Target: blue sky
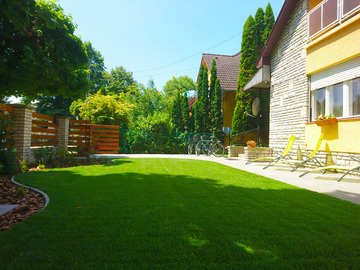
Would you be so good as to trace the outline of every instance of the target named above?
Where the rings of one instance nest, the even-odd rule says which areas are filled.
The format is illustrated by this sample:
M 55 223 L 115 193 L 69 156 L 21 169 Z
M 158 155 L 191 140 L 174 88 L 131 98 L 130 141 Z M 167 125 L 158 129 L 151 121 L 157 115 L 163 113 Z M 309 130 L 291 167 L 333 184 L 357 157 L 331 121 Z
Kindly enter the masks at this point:
M 256 11 L 260 6 L 265 10 L 266 5 L 270 2 L 276 18 L 285 0 L 254 0 L 250 1 L 236 0 L 208 1 L 198 0 L 105 0 L 58 0 L 58 4 L 64 9 L 64 14 L 72 14 L 73 22 L 77 25 L 76 34 L 81 37 L 83 41 L 90 41 L 95 49 L 101 53 L 105 60 L 105 65 L 108 71 L 120 66 L 133 73 L 134 78 L 140 83 L 146 84 L 151 77 L 154 81 L 156 86 L 161 91 L 167 81 L 174 77 L 186 75 L 196 80 L 202 53 L 211 53 L 232 55 L 240 51 L 243 25 L 249 15 L 255 16 Z

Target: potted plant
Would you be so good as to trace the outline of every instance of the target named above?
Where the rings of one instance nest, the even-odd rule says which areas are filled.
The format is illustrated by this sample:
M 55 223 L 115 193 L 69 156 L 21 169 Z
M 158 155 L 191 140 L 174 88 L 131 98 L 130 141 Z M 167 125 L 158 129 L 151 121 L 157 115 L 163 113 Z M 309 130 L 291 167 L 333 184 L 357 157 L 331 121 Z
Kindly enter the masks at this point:
M 337 119 L 333 114 L 325 115 L 320 114 L 315 120 L 316 120 L 315 122 L 317 126 L 320 126 L 333 125 L 337 123 Z
M 247 147 L 255 147 L 256 146 L 256 142 L 253 140 L 248 140 L 247 143 Z

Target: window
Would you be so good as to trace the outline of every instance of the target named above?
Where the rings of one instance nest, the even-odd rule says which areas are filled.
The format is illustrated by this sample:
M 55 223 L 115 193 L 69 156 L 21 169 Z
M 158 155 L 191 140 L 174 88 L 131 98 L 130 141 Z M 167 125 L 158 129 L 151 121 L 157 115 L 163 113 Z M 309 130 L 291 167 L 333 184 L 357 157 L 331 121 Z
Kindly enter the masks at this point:
M 337 117 L 360 116 L 360 78 L 355 79 L 351 80 L 340 83 L 323 88 L 311 91 L 311 120 L 314 121 L 316 117 L 322 114 L 324 115 L 333 114 Z
M 329 112 L 330 114 L 334 114 L 335 116 L 339 117 L 343 116 L 343 83 L 341 83 L 329 87 L 328 92 L 329 90 Z
M 360 115 L 360 78 L 356 78 L 358 79 L 351 80 L 349 83 L 350 99 L 350 114 L 351 116 L 356 115 Z
M 308 17 L 308 37 L 314 37 L 319 34 L 320 34 L 335 25 L 339 24 L 343 20 L 359 11 L 360 9 L 360 0 L 324 0 L 317 6 L 309 12 Z

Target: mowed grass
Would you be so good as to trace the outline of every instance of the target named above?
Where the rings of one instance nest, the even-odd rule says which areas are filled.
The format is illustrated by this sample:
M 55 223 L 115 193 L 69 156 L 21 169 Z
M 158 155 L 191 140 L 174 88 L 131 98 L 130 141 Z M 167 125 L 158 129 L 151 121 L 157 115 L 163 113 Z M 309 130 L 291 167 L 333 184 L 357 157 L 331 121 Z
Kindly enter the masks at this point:
M 0 233 L 0 269 L 360 269 L 360 206 L 328 196 L 319 194 L 211 162 L 188 160 L 164 159 L 122 159 L 110 165 L 58 169 L 20 174 L 15 180 L 40 189 L 49 195 L 50 203 L 46 209 L 20 224 L 7 231 Z

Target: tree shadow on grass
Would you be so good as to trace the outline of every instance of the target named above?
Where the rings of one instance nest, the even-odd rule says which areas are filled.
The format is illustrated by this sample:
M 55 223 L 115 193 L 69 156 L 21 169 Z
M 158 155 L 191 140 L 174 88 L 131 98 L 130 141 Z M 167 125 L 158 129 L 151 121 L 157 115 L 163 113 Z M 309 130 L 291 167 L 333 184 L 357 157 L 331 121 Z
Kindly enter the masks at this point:
M 297 188 L 259 176 L 239 171 L 231 176 L 224 172 L 222 176 L 209 178 L 198 176 L 151 173 L 121 172 L 116 166 L 126 165 L 130 160 L 121 160 L 109 167 L 104 166 L 105 174 L 98 170 L 96 175 L 81 174 L 75 170 L 63 170 L 25 174 L 19 180 L 47 191 L 51 202 L 45 210 L 31 219 L 0 235 L 0 259 L 9 268 L 21 266 L 22 259 L 30 266 L 45 266 L 55 265 L 61 268 L 88 268 L 106 265 L 110 268 L 136 269 L 140 268 L 189 269 L 197 268 L 220 269 L 290 269 L 355 268 L 360 258 L 360 228 L 359 219 L 360 207 L 328 196 Z M 237 182 L 223 181 L 234 176 Z M 203 169 L 210 169 L 207 164 Z M 22 254 L 21 259 L 15 254 Z

